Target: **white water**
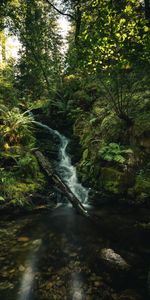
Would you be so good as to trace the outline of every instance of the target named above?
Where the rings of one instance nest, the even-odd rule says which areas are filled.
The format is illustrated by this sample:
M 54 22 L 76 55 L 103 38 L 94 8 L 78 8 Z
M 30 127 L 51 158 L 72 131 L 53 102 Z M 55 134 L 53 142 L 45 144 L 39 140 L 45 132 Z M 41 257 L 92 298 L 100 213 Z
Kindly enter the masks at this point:
M 72 165 L 71 160 L 67 152 L 67 147 L 69 143 L 69 141 L 66 137 L 62 135 L 56 130 L 51 129 L 51 128 L 46 125 L 43 125 L 42 123 L 34 121 L 34 123 L 47 130 L 52 134 L 58 136 L 60 141 L 59 157 L 58 172 L 60 176 L 66 184 L 74 194 L 83 204 L 87 204 L 88 200 L 88 189 L 82 186 L 78 181 L 77 175 L 76 168 Z

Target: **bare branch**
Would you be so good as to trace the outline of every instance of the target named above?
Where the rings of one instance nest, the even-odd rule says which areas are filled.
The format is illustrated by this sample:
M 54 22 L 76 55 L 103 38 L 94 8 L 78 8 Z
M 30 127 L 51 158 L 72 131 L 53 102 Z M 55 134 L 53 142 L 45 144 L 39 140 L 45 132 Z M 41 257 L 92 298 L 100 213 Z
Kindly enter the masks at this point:
M 75 17 L 73 15 L 66 13 L 65 13 L 57 8 L 57 7 L 48 0 L 45 0 L 45 2 L 46 2 L 56 11 L 60 14 L 64 16 L 66 16 L 70 18 L 71 19 L 75 20 Z

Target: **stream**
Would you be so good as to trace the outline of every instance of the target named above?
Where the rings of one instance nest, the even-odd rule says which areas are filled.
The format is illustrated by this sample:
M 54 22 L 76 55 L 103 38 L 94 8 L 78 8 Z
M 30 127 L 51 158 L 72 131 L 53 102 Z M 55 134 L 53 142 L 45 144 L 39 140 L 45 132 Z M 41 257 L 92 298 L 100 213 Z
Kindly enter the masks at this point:
M 69 141 L 65 136 L 61 134 L 56 130 L 54 130 L 47 126 L 39 122 L 34 121 L 34 122 L 37 126 L 41 127 L 49 132 L 50 134 L 55 136 L 58 137 L 60 143 L 59 154 L 59 160 L 57 168 L 57 171 L 60 176 L 73 193 L 82 203 L 83 204 L 88 204 L 88 189 L 82 186 L 83 185 L 78 182 L 77 174 L 75 166 L 72 165 L 70 156 L 69 155 L 67 152 L 67 147 L 69 143 Z
M 16 216 L 10 216 L 0 219 L 0 223 L 1 227 L 0 232 L 1 236 L 0 245 L 0 261 L 1 265 L 0 276 L 0 299 L 5 300 L 143 300 L 148 300 L 147 291 L 147 262 L 144 260 L 149 256 L 149 252 L 143 255 L 141 248 L 138 252 L 136 243 L 132 237 L 132 229 L 138 220 L 142 220 L 141 214 L 134 218 L 130 214 L 117 218 L 118 214 L 115 208 L 97 210 L 101 221 L 100 226 L 96 226 L 91 221 L 76 213 L 76 211 L 65 202 L 53 209 L 40 212 L 32 212 Z M 35 122 L 37 124 L 57 136 L 60 142 L 59 159 L 57 170 L 66 183 L 74 194 L 82 201 L 83 205 L 88 205 L 88 189 L 84 188 L 78 181 L 77 177 L 76 168 L 71 164 L 71 160 L 67 152 L 67 147 L 69 140 L 58 132 L 41 123 Z M 143 237 L 143 232 L 137 242 L 140 243 L 147 243 Z M 119 228 L 122 223 L 126 225 L 124 231 L 120 234 Z M 108 234 L 104 232 L 103 225 L 108 227 Z M 148 250 L 149 244 L 144 244 L 144 245 Z M 94 211 L 94 208 L 88 208 Z

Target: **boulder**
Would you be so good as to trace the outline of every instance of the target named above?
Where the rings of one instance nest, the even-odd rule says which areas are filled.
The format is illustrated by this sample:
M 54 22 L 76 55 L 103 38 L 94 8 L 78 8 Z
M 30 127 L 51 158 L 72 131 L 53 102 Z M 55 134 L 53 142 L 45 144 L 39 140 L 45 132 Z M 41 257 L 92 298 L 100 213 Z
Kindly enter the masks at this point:
M 103 248 L 100 253 L 100 256 L 104 263 L 106 264 L 113 269 L 117 270 L 128 271 L 130 269 L 130 265 L 126 262 L 124 258 L 123 258 L 112 249 L 108 248 Z
M 112 167 L 102 167 L 101 170 L 100 183 L 104 189 L 105 190 L 108 192 L 110 192 L 116 194 L 123 194 L 126 190 L 127 192 L 128 187 L 132 186 L 134 182 L 133 181 L 133 174 L 130 173 L 130 174 L 123 171 L 118 170 Z
M 118 300 L 142 300 L 141 294 L 140 296 L 135 290 L 129 289 L 127 290 L 123 290 L 125 291 L 121 292 L 119 297 Z

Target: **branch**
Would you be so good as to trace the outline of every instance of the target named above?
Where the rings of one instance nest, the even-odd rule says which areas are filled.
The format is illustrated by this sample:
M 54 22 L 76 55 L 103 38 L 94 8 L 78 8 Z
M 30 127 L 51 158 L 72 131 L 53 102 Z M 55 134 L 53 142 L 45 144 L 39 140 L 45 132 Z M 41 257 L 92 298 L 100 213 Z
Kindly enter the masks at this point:
M 60 14 L 64 16 L 66 16 L 70 18 L 71 19 L 75 20 L 75 17 L 73 15 L 66 13 L 65 13 L 57 8 L 57 7 L 48 0 L 44 0 L 52 7 L 53 7 L 54 11 L 55 10 Z
M 35 152 L 36 158 L 37 156 L 38 161 L 42 168 L 45 172 L 47 174 L 48 178 L 51 178 L 54 184 L 61 190 L 63 194 L 67 196 L 68 199 L 76 210 L 81 214 L 87 217 L 91 217 L 90 216 L 84 207 L 81 202 L 74 194 L 66 184 L 55 171 L 52 166 L 50 161 L 48 161 L 46 157 L 39 151 L 36 150 Z

